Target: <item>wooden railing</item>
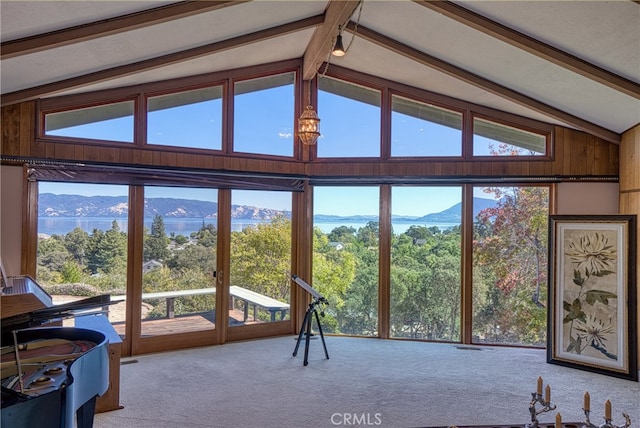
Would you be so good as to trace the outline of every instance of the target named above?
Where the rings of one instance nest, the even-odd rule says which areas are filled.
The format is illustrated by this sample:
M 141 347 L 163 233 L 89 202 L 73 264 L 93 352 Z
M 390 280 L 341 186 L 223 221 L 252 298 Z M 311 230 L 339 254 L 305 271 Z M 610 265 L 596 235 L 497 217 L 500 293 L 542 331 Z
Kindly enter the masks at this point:
M 275 321 L 277 313 L 280 312 L 280 320 L 284 319 L 288 310 L 290 309 L 290 305 L 280 301 L 245 288 L 237 286 L 230 286 L 231 307 L 233 308 L 236 300 L 240 300 L 243 302 L 244 318 L 245 323 L 248 319 L 249 313 L 249 307 L 253 307 L 253 319 L 257 320 L 257 308 L 260 307 L 265 309 L 271 313 L 271 321 Z M 207 288 L 154 292 L 142 293 L 142 300 L 162 299 L 166 299 L 166 314 L 168 319 L 175 318 L 175 298 L 216 294 L 216 287 Z M 111 296 L 111 301 L 122 301 L 126 300 L 126 296 L 122 295 Z

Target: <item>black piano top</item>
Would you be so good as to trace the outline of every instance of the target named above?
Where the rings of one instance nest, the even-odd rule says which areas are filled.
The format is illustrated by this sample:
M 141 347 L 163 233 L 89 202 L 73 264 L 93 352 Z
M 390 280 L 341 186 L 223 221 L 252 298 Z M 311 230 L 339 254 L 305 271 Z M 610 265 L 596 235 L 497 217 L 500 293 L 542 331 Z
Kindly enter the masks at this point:
M 58 305 L 36 310 L 29 312 L 8 317 L 2 318 L 1 335 L 2 343 L 6 343 L 11 340 L 12 331 L 41 326 L 46 323 L 56 319 L 68 318 L 80 311 L 99 308 L 108 305 L 118 303 L 110 301 L 110 295 L 105 294 Z

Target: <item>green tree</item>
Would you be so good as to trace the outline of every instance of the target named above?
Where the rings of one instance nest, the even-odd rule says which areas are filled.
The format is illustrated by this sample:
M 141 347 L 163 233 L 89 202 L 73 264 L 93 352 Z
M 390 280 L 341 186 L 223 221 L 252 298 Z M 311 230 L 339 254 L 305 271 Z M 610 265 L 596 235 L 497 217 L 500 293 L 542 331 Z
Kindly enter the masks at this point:
M 185 246 L 181 251 L 175 251 L 167 263 L 167 265 L 170 269 L 184 272 L 189 271 L 194 271 L 210 275 L 216 270 L 216 255 L 215 248 L 208 247 L 196 244 Z
M 88 268 L 92 273 L 96 273 L 100 272 L 108 274 L 125 271 L 126 273 L 127 251 L 127 237 L 126 233 L 121 232 L 117 221 L 113 220 L 111 229 L 106 231 L 95 229 L 91 235 L 89 241 L 89 246 L 90 252 L 88 258 Z
M 328 240 L 331 242 L 338 242 L 349 243 L 353 242 L 356 238 L 356 228 L 349 226 L 344 226 L 344 225 L 333 229 L 328 236 Z
M 61 270 L 62 282 L 67 283 L 79 283 L 83 281 L 83 270 L 81 266 L 78 262 L 74 260 L 70 260 L 63 265 Z
M 60 272 L 65 264 L 71 257 L 67 249 L 64 244 L 64 237 L 57 235 L 53 235 L 47 238 L 38 239 L 37 274 L 38 280 L 49 284 L 61 283 L 63 279 Z
M 283 216 L 277 216 L 269 223 L 264 223 L 251 227 L 247 227 L 239 232 L 233 232 L 231 236 L 231 268 L 230 277 L 231 285 L 241 286 L 282 301 L 289 301 L 291 258 L 291 221 Z
M 202 225 L 198 232 L 191 233 L 192 238 L 197 240 L 198 244 L 207 247 L 216 247 L 217 243 L 217 231 L 214 225 L 210 223 L 206 225 L 203 220 Z
M 148 261 L 152 260 L 163 261 L 167 260 L 170 254 L 168 247 L 170 241 L 166 234 L 163 217 L 158 214 L 157 213 L 153 220 L 150 234 L 145 236 L 144 243 L 144 261 Z
M 499 342 L 539 345 L 545 345 L 546 319 L 545 298 L 546 294 L 548 191 L 546 187 L 533 187 L 489 188 L 498 202 L 494 208 L 487 208 L 478 214 L 474 235 L 474 287 L 479 288 L 483 287 L 486 297 L 484 305 L 476 309 L 474 328 L 479 335 L 493 335 Z M 476 278 L 486 280 L 485 284 L 477 284 Z
M 179 234 L 181 235 L 174 236 L 173 240 L 174 240 L 176 244 L 181 245 L 183 245 L 188 242 L 188 238 L 183 235 Z
M 414 241 L 418 239 L 426 239 L 432 235 L 432 234 L 426 226 L 416 225 L 411 225 L 403 235 L 411 237 Z
M 330 245 L 328 237 L 318 227 L 314 228 L 313 253 L 313 271 L 312 284 L 314 288 L 328 300 L 330 305 L 325 311 L 326 316 L 322 326 L 329 332 L 341 332 L 340 322 L 341 310 L 346 304 L 345 300 L 347 292 L 354 282 L 356 271 L 356 257 L 352 252 L 353 245 L 347 245 L 347 248 L 340 251 Z
M 365 226 L 358 229 L 357 236 L 359 242 L 368 247 L 373 247 L 378 245 L 379 229 L 379 222 L 375 221 L 369 221 Z
M 391 325 L 392 335 L 398 337 L 407 337 L 434 340 L 460 340 L 459 320 L 460 316 L 460 230 L 445 231 L 417 226 L 410 228 L 403 234 L 394 239 L 392 250 L 391 289 Z M 416 244 L 415 239 L 423 239 L 425 243 Z

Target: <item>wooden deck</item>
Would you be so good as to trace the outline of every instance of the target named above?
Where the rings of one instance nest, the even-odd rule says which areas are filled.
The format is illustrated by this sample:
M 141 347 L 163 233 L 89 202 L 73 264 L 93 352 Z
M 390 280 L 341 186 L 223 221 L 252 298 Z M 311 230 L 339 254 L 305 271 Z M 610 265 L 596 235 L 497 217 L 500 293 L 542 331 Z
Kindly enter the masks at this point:
M 141 327 L 141 336 L 145 337 L 174 334 L 186 333 L 196 331 L 203 331 L 215 329 L 215 311 L 210 312 L 176 316 L 172 318 L 143 319 Z M 229 325 L 233 326 L 238 325 L 244 325 L 260 323 L 250 320 L 243 322 L 244 314 L 243 310 L 234 309 L 229 312 Z M 125 336 L 125 322 L 114 322 L 113 327 L 119 335 Z

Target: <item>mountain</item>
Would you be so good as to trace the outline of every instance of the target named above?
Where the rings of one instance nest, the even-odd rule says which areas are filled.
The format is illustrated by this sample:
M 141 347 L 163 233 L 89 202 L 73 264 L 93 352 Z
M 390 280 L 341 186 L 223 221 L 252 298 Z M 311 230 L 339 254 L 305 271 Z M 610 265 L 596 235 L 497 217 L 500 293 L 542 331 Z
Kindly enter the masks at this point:
M 39 196 L 38 213 L 39 217 L 79 217 L 124 218 L 128 216 L 128 198 L 124 196 L 97 196 L 59 195 L 48 193 L 44 193 Z M 173 198 L 146 198 L 145 203 L 145 218 L 153 218 L 157 214 L 167 218 L 217 218 L 218 202 Z M 277 216 L 284 216 L 290 219 L 290 212 L 242 205 L 232 205 L 232 218 L 237 219 L 268 220 Z
M 461 220 L 461 210 L 462 204 L 458 203 L 440 212 L 427 214 L 421 217 L 413 216 L 404 216 L 392 215 L 392 221 L 403 222 L 430 223 L 459 223 Z M 370 221 L 378 221 L 378 216 L 371 215 L 338 216 L 336 215 L 318 214 L 313 216 L 316 222 L 337 223 L 341 222 L 348 223 L 364 223 Z M 473 198 L 474 208 L 474 217 L 481 211 L 487 208 L 493 208 L 498 204 L 494 199 L 477 198 Z
M 462 207 L 462 203 L 457 203 L 451 207 L 438 213 L 431 213 L 417 219 L 418 220 L 427 223 L 436 223 L 440 222 L 445 223 L 456 223 L 461 221 Z M 473 217 L 475 218 L 479 213 L 481 211 L 487 208 L 494 208 L 497 204 L 497 200 L 473 197 Z
M 128 209 L 128 198 L 124 196 L 97 196 L 59 195 L 48 193 L 44 193 L 39 196 L 38 213 L 39 217 L 78 217 L 123 218 L 127 217 Z M 145 218 L 153 218 L 157 214 L 167 218 L 217 218 L 218 202 L 173 198 L 146 198 L 145 203 Z M 393 216 L 393 221 L 405 222 L 434 223 L 459 223 L 461 219 L 461 202 L 441 212 L 427 214 L 421 217 Z M 290 211 L 282 211 L 273 209 L 242 205 L 233 205 L 231 216 L 235 219 L 268 220 L 278 216 L 291 217 Z M 365 223 L 369 221 L 378 221 L 378 217 L 374 215 L 341 216 L 322 214 L 318 214 L 313 217 L 316 222 L 334 223 L 342 222 L 347 223 Z M 496 206 L 497 202 L 491 199 L 474 198 L 474 217 L 483 209 Z

